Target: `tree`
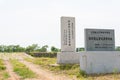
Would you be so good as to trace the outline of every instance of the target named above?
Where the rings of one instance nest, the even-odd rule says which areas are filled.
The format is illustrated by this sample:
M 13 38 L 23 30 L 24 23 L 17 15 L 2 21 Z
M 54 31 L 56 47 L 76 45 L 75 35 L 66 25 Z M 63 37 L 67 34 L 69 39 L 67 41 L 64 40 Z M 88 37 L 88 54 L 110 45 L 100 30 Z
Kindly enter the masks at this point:
M 38 51 L 36 50 L 40 47 L 36 44 L 33 44 L 31 45 L 26 48 L 26 52 L 33 52 Z
M 116 51 L 120 51 L 120 46 L 118 46 L 117 48 L 116 46 Z
M 81 47 L 82 48 L 76 48 L 76 52 L 85 51 L 85 49 Z
M 0 52 L 4 52 L 3 45 L 0 45 Z
M 21 45 L 14 45 L 13 50 L 13 52 L 24 52 L 25 50 L 25 48 L 20 46 Z
M 40 52 L 47 52 L 48 45 L 46 45 L 42 46 L 42 48 L 40 50 Z
M 61 51 L 57 48 L 53 46 L 51 48 L 51 52 L 58 52 Z

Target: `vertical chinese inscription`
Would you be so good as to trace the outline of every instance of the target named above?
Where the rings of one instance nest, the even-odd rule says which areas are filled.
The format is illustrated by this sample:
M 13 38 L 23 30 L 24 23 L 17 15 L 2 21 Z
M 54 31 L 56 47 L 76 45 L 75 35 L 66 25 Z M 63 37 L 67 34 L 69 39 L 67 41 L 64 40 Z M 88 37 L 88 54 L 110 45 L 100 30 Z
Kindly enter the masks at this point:
M 71 29 L 70 31 L 71 24 L 70 26 L 70 20 L 68 20 L 68 41 L 69 39 L 68 43 L 69 41 L 68 45 L 71 46 L 71 33 L 70 35 L 71 31 L 70 33 Z
M 75 52 L 75 18 L 73 17 L 61 17 L 61 51 L 64 52 Z

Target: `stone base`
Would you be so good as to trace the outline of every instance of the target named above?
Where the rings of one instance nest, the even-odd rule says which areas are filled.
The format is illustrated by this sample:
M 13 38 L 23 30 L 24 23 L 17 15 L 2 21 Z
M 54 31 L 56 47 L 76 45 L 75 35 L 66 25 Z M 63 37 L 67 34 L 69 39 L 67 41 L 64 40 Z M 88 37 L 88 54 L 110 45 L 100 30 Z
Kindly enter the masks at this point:
M 87 74 L 91 74 L 98 73 L 96 74 L 103 73 L 109 73 L 120 72 L 120 52 L 116 51 L 90 51 L 86 52 L 81 52 L 80 55 L 80 69 L 86 71 Z
M 79 53 L 73 52 L 59 52 L 61 53 L 57 53 L 57 63 L 60 64 L 79 64 L 80 62 L 80 57 Z

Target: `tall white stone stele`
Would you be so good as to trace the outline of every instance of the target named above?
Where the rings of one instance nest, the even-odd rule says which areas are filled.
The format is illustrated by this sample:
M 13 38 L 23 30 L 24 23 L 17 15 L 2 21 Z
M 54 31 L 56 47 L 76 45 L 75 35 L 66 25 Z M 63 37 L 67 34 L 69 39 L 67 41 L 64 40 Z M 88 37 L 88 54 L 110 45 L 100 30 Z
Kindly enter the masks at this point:
M 61 17 L 61 52 L 59 53 L 57 53 L 57 63 L 61 64 L 72 63 L 79 63 L 79 53 L 78 55 L 75 51 L 75 17 Z
M 75 18 L 73 17 L 61 17 L 61 52 L 75 52 Z

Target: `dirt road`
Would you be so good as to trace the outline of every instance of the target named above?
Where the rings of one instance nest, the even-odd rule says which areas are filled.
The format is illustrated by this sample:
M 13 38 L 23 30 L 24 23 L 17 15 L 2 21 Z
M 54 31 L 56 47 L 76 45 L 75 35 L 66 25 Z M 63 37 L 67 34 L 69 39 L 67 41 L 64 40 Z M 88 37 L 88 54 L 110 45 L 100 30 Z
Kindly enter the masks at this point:
M 33 79 L 24 79 L 27 80 L 74 80 L 76 79 L 71 79 L 65 76 L 56 75 L 49 71 L 42 69 L 41 67 L 30 62 L 25 61 L 24 58 L 30 57 L 28 58 L 34 58 L 24 53 L 20 53 L 18 54 L 3 54 L 1 55 L 0 53 L 0 58 L 2 58 L 4 60 L 6 68 L 7 68 L 7 71 L 11 77 L 7 80 L 21 80 L 21 79 L 17 74 L 13 72 L 13 69 L 9 61 L 11 59 L 16 59 L 23 63 L 24 64 L 31 70 L 37 74 L 37 77 Z
M 30 69 L 38 75 L 39 75 L 39 77 L 43 80 L 74 80 L 72 79 L 71 79 L 65 76 L 62 76 L 56 75 L 48 71 L 44 70 L 41 68 L 40 67 L 40 66 L 34 64 L 23 60 L 21 62 L 23 63 Z

